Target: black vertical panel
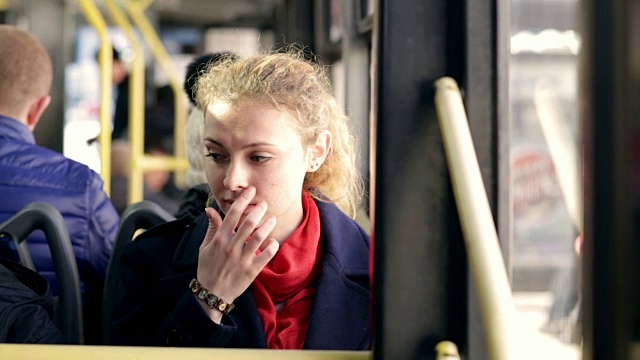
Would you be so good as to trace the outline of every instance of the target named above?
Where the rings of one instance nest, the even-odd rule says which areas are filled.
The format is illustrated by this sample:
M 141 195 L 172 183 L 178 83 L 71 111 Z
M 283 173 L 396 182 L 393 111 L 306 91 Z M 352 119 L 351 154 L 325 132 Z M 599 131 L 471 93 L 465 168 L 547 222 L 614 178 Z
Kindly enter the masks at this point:
M 631 1 L 585 0 L 583 4 L 583 65 L 581 93 L 584 123 L 585 155 L 585 238 L 583 250 L 583 263 L 584 359 L 630 359 L 632 310 L 639 305 L 630 301 L 634 290 L 637 286 L 635 280 L 633 242 L 638 240 L 631 237 L 630 155 L 630 121 L 634 115 L 629 104 L 638 100 L 629 98 L 629 25 L 628 18 Z
M 276 41 L 289 44 L 294 43 L 300 44 L 315 52 L 314 43 L 314 16 L 313 18 L 314 4 L 312 0 L 287 0 L 284 5 L 286 8 L 281 9 L 282 16 L 281 21 L 284 21 L 285 26 L 283 36 L 283 38 L 276 38 Z
M 466 347 L 466 337 L 459 329 L 466 328 L 466 261 L 461 250 L 462 241 L 433 100 L 432 83 L 439 77 L 461 71 L 451 64 L 453 53 L 464 57 L 464 50 L 456 53 L 449 44 L 459 32 L 449 27 L 461 21 L 448 21 L 449 16 L 460 16 L 460 12 L 449 12 L 447 0 L 394 0 L 378 2 L 373 34 L 373 127 L 376 134 L 372 148 L 374 165 L 373 186 L 375 260 L 374 309 L 374 359 L 406 359 L 427 358 L 436 341 L 446 338 Z

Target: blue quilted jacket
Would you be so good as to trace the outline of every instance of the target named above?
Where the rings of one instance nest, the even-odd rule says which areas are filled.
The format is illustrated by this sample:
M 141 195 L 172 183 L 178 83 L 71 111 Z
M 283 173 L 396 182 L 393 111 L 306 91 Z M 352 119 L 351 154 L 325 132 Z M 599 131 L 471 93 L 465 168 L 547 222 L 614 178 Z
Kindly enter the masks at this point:
M 51 204 L 61 212 L 67 226 L 75 255 L 82 284 L 82 291 L 86 298 L 92 292 L 97 299 L 100 299 L 108 262 L 112 249 L 119 221 L 119 216 L 102 188 L 103 183 L 99 175 L 86 166 L 77 162 L 66 158 L 61 154 L 36 145 L 33 134 L 24 125 L 13 119 L 0 116 L 0 222 L 4 221 L 32 202 L 43 201 Z M 27 240 L 36 268 L 51 284 L 52 294 L 57 295 L 57 289 L 53 264 L 46 239 L 41 231 L 36 231 Z

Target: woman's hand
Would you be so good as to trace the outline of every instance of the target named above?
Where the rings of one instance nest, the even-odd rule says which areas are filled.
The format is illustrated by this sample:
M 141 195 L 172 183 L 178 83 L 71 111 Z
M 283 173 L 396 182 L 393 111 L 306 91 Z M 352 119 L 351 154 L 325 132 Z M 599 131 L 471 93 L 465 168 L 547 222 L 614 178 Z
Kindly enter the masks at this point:
M 276 218 L 270 215 L 261 225 L 260 223 L 267 210 L 267 204 L 263 202 L 258 203 L 246 216 L 244 220 L 239 224 L 242 215 L 255 195 L 255 188 L 251 186 L 243 191 L 230 207 L 224 221 L 213 208 L 207 208 L 206 213 L 209 218 L 209 226 L 203 242 L 200 246 L 197 271 L 197 278 L 201 285 L 211 293 L 227 302 L 231 303 L 246 290 L 264 267 L 275 255 L 279 248 L 279 243 L 273 238 L 267 238 L 276 225 Z M 205 303 L 200 302 L 214 322 L 220 323 L 223 314 L 215 309 L 210 309 Z M 263 250 L 257 255 L 258 248 Z

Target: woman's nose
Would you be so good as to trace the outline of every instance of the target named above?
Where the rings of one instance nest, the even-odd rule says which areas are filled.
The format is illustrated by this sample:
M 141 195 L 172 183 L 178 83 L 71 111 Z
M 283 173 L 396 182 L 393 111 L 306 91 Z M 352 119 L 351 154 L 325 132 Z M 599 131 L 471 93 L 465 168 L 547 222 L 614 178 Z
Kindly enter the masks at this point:
M 224 186 L 229 190 L 233 191 L 240 190 L 248 186 L 248 176 L 246 167 L 242 164 L 237 162 L 231 162 L 227 170 L 227 172 L 223 181 Z

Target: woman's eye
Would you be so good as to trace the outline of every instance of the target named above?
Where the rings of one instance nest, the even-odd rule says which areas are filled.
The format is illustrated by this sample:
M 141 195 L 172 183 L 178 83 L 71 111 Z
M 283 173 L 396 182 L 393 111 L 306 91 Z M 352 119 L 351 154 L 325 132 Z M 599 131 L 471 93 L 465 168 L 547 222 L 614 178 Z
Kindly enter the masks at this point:
M 251 160 L 258 163 L 262 163 L 267 161 L 271 159 L 271 157 L 265 156 L 253 156 L 252 155 Z
M 216 153 L 209 152 L 206 156 L 211 158 L 214 162 L 219 162 L 224 161 L 227 157 L 223 155 Z

